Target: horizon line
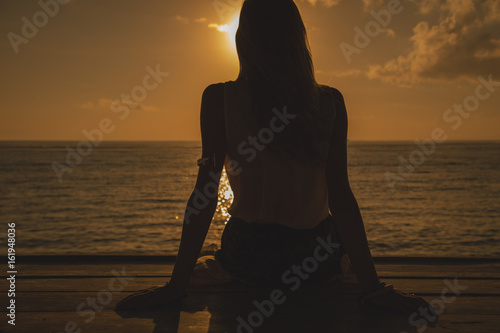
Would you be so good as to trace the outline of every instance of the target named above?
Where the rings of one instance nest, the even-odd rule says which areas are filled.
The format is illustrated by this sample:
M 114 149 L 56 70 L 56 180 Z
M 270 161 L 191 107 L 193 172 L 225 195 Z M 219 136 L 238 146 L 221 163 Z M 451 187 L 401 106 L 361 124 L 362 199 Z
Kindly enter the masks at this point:
M 87 141 L 89 140 L 66 139 L 37 139 L 33 140 L 27 139 L 0 139 L 0 142 L 50 142 L 76 142 Z M 415 141 L 430 140 L 428 139 L 422 139 L 416 138 L 418 139 L 348 139 L 347 142 L 410 142 L 414 143 Z M 202 143 L 202 140 L 108 140 L 104 140 L 100 143 L 128 142 L 185 142 Z M 498 139 L 450 139 L 443 143 L 452 142 L 500 142 L 500 138 Z

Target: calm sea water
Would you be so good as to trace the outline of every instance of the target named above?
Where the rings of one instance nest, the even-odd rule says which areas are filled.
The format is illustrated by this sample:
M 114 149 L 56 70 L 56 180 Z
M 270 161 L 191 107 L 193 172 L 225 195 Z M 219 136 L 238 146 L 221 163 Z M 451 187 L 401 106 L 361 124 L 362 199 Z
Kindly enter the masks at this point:
M 81 165 L 64 174 L 63 181 L 59 181 L 51 165 L 55 160 L 64 165 L 67 155 L 66 146 L 76 147 L 76 142 L 0 142 L 0 211 L 4 227 L 0 226 L 0 241 L 5 244 L 8 221 L 17 224 L 17 250 L 20 255 L 44 254 L 175 254 L 180 240 L 183 213 L 185 205 L 194 186 L 197 173 L 196 160 L 201 156 L 201 145 L 197 142 L 106 142 L 83 159 Z M 387 171 L 399 176 L 400 155 L 406 159 L 418 147 L 412 142 L 350 142 L 349 163 L 351 185 L 360 205 L 373 254 L 379 256 L 431 256 L 500 257 L 500 142 L 467 142 L 442 144 L 420 165 L 400 178 L 393 191 L 386 180 Z M 221 185 L 220 202 L 205 244 L 218 243 L 228 217 L 226 212 L 232 197 L 226 179 Z

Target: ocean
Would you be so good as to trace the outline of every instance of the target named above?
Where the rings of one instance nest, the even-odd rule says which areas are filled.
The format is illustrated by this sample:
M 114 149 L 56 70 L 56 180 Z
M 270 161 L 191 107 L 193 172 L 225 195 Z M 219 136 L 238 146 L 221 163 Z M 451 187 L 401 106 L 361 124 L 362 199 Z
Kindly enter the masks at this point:
M 197 172 L 196 160 L 201 157 L 201 142 L 105 142 L 80 159 L 70 159 L 71 167 L 67 165 L 68 147 L 75 150 L 78 142 L 0 142 L 0 213 L 4 223 L 0 230 L 0 241 L 5 244 L 7 237 L 7 223 L 16 223 L 16 249 L 18 255 L 114 254 L 123 255 L 175 255 L 180 241 L 184 209 L 195 183 Z M 462 257 L 500 257 L 500 142 L 449 142 L 432 147 L 420 147 L 412 142 L 349 142 L 349 169 L 351 186 L 360 206 L 373 256 L 439 256 Z M 228 217 L 227 209 L 233 196 L 225 177 L 221 184 L 218 206 L 205 244 L 218 243 Z M 53 165 L 58 165 L 59 179 Z

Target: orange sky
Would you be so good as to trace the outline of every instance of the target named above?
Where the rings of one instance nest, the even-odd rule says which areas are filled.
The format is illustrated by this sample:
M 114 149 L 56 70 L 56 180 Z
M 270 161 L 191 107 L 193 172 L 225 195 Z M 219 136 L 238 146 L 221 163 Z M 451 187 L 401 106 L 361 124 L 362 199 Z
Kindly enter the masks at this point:
M 0 111 L 0 140 L 80 140 L 85 138 L 83 131 L 98 128 L 103 119 L 110 119 L 112 130 L 105 134 L 104 140 L 199 140 L 199 111 L 202 92 L 208 84 L 236 79 L 238 71 L 237 58 L 229 37 L 234 29 L 230 27 L 239 11 L 236 0 L 193 0 L 177 1 L 151 0 L 58 0 L 41 0 L 47 4 L 44 12 L 38 1 L 0 1 L 0 27 L 4 37 L 0 45 L 1 86 L 3 106 Z M 435 127 L 443 128 L 449 138 L 459 140 L 500 140 L 499 122 L 500 85 L 479 86 L 478 76 L 500 82 L 500 2 L 496 0 L 402 0 L 399 6 L 396 0 L 311 0 L 297 1 L 308 29 L 318 81 L 335 87 L 344 93 L 350 119 L 350 140 L 410 140 L 430 138 Z M 164 73 L 156 79 L 145 77 L 157 68 Z M 367 32 L 371 37 L 355 39 L 356 31 Z M 391 15 L 380 15 L 378 24 L 371 10 Z

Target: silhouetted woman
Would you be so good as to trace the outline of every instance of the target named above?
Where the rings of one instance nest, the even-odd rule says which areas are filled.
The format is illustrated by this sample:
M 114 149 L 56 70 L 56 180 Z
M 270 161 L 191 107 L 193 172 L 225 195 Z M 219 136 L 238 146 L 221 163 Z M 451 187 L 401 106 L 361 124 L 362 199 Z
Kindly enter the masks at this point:
M 209 269 L 246 283 L 284 285 L 296 290 L 301 284 L 322 282 L 341 272 L 340 261 L 342 255 L 347 253 L 366 300 L 410 313 L 428 305 L 423 299 L 399 291 L 381 282 L 376 273 L 358 206 L 349 184 L 347 170 L 347 115 L 343 97 L 339 90 L 316 83 L 305 27 L 296 4 L 291 0 L 245 0 L 242 7 L 236 41 L 240 65 L 240 74 L 236 81 L 210 85 L 203 93 L 201 110 L 202 154 L 196 187 L 187 204 L 180 247 L 171 280 L 164 286 L 143 290 L 128 297 L 118 303 L 117 309 L 142 309 L 176 300 L 183 296 L 191 277 L 218 202 L 217 192 L 221 171 L 225 165 L 235 199 L 229 210 L 231 217 L 226 226 L 221 239 L 221 249 L 217 251 Z

